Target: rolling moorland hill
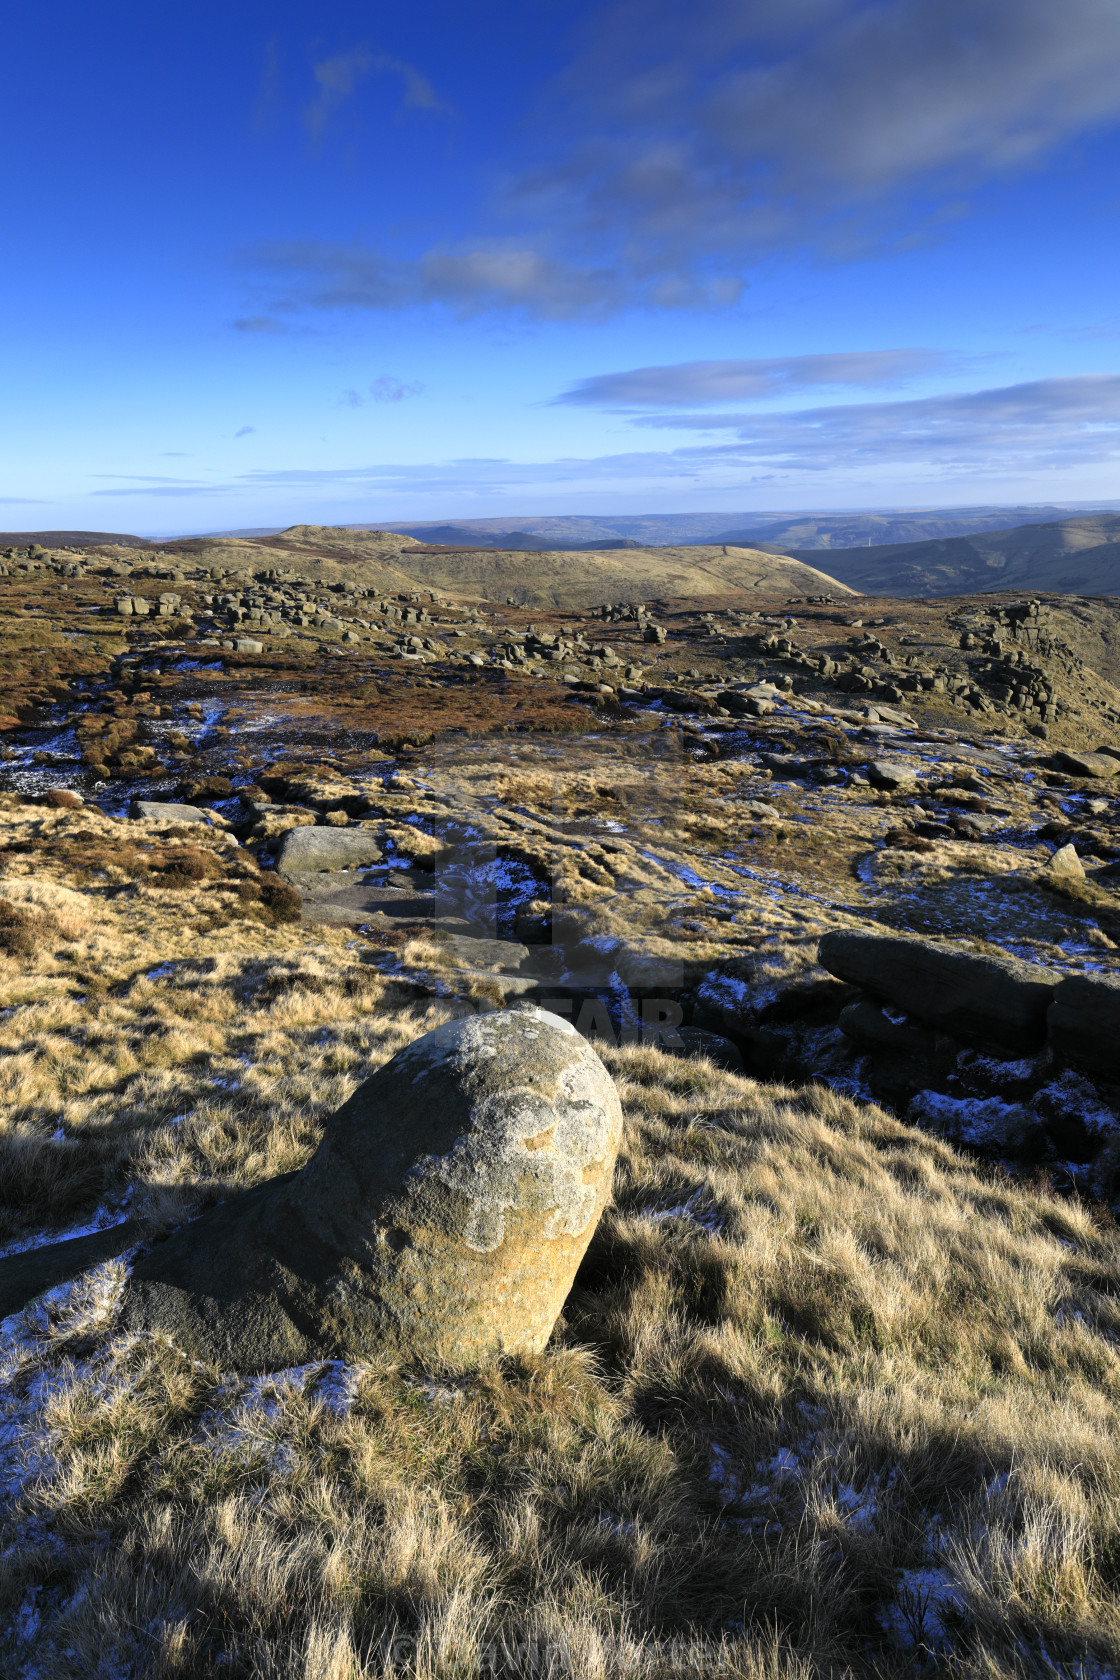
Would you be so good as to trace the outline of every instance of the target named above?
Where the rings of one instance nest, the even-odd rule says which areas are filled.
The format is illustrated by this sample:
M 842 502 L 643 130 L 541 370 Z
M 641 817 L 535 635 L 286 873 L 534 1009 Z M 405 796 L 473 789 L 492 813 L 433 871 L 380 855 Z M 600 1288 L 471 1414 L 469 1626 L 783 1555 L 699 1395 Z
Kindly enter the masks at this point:
M 846 586 L 808 564 L 766 552 L 717 546 L 611 550 L 603 553 L 456 548 L 424 545 L 400 533 L 299 525 L 273 537 L 254 539 L 191 539 L 157 546 L 161 552 L 213 568 L 258 567 L 269 562 L 312 579 L 348 578 L 367 587 L 396 593 L 422 589 L 500 601 L 510 598 L 519 606 L 577 609 L 596 606 L 606 601 L 724 597 L 760 591 L 796 594 L 849 592 Z
M 1044 523 L 1034 523 L 1007 530 L 913 542 L 895 542 L 870 548 L 830 549 L 827 562 L 830 572 L 860 592 L 914 597 L 1012 589 L 1052 591 L 1085 595 L 1117 594 L 1120 575 L 1120 513 L 1099 513 Z M 819 548 L 790 546 L 783 551 L 813 562 L 820 557 Z

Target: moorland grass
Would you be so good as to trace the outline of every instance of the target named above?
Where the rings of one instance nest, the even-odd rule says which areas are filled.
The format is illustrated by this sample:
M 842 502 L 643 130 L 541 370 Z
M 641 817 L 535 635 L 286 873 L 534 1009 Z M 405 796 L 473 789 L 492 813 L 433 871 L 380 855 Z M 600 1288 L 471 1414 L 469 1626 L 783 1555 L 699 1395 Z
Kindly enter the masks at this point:
M 830 1675 L 1105 1678 L 1120 1658 L 1120 1237 L 1107 1214 L 979 1168 L 943 1143 L 820 1086 L 783 1089 L 644 1048 L 603 1049 L 627 1114 L 614 1194 L 546 1352 L 472 1373 L 326 1364 L 251 1382 L 194 1364 L 163 1339 L 118 1336 L 114 1320 L 126 1269 L 114 1262 L 6 1326 L 0 1468 L 7 1496 L 0 1539 L 0 1671 L 59 1680 L 99 1675 L 455 1680 L 489 1676 L 793 1679 Z M 31 954 L 0 955 L 0 1198 L 13 1237 L 119 1208 L 159 1233 L 233 1189 L 302 1165 L 331 1113 L 396 1049 L 471 1002 L 408 999 L 346 931 L 214 918 L 210 878 L 170 890 L 114 867 L 79 890 L 47 877 L 38 853 L 0 895 L 39 925 Z

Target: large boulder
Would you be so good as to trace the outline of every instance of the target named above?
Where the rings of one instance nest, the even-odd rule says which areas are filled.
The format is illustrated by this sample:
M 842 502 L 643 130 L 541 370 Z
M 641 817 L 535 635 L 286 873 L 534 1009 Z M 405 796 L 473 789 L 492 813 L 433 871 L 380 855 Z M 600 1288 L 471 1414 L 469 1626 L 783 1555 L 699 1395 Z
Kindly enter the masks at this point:
M 957 1037 L 1002 1046 L 1018 1053 L 1039 1048 L 1046 1034 L 1046 1014 L 1061 976 L 1052 970 L 1011 958 L 989 956 L 918 938 L 843 931 L 825 934 L 820 943 L 820 962 L 834 975 L 896 1005 L 899 1009 Z
M 361 827 L 341 829 L 332 827 L 299 827 L 291 829 L 285 834 L 277 855 L 277 867 L 284 872 L 312 871 L 318 872 L 359 868 L 382 859 L 381 831 Z
M 191 1355 L 248 1372 L 275 1369 L 321 1357 L 365 1357 L 381 1352 L 434 1367 L 466 1368 L 500 1354 L 532 1353 L 544 1348 L 608 1196 L 622 1129 L 620 1101 L 603 1063 L 570 1024 L 543 1010 L 525 1008 L 456 1020 L 416 1040 L 370 1078 L 332 1118 L 318 1150 L 304 1169 L 232 1198 L 177 1232 L 135 1267 L 123 1314 L 127 1327 L 164 1332 Z
M 1120 774 L 1120 760 L 1108 753 L 1084 751 L 1074 751 L 1063 749 L 1054 754 L 1055 761 L 1060 768 L 1075 777 L 1095 779 L 1108 779 Z
M 1063 977 L 1057 987 L 1047 1017 L 1050 1044 L 1057 1054 L 1108 1080 L 1120 1081 L 1120 977 L 1102 974 L 1078 974 Z

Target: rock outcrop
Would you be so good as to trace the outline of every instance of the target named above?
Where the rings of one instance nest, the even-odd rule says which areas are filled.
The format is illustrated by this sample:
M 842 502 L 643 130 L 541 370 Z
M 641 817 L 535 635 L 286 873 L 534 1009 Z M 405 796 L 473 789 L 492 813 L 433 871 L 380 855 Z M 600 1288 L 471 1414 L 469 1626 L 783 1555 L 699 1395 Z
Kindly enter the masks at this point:
M 466 1368 L 498 1355 L 540 1351 L 555 1324 L 608 1195 L 622 1128 L 621 1108 L 612 1080 L 591 1046 L 559 1017 L 533 1008 L 469 1017 L 440 1027 L 408 1046 L 363 1085 L 329 1122 L 323 1142 L 304 1169 L 233 1198 L 177 1232 L 135 1267 L 124 1312 L 126 1326 L 165 1332 L 192 1355 L 247 1372 L 275 1369 L 318 1357 L 361 1357 L 383 1352 L 430 1366 Z
M 844 931 L 825 934 L 820 943 L 820 962 L 834 976 L 895 1004 L 900 1009 L 941 1030 L 968 1041 L 995 1044 L 1016 1052 L 1028 1052 L 1039 1048 L 1046 1038 L 1046 1014 L 1061 976 L 1049 969 L 1012 958 L 993 957 L 942 945 L 930 940 Z
M 1065 976 L 1057 987 L 1047 1018 L 1050 1043 L 1057 1054 L 1108 1080 L 1120 1082 L 1120 977 L 1104 974 L 1082 974 Z

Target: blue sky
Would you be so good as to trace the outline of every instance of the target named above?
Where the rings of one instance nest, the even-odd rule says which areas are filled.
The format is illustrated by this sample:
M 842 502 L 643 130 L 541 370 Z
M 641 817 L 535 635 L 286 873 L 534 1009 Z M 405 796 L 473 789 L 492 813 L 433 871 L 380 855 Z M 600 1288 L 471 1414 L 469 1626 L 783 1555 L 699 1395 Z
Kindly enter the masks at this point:
M 558 513 L 826 508 L 1117 499 L 1120 478 L 1120 6 L 1102 0 L 629 0 L 376 6 L 253 0 L 93 7 L 47 3 L 7 14 L 2 208 L 5 236 L 0 521 L 8 529 L 59 527 L 165 533 L 255 525 Z

